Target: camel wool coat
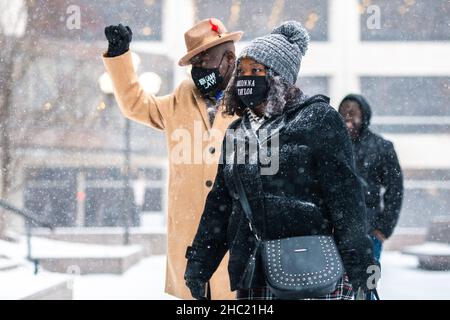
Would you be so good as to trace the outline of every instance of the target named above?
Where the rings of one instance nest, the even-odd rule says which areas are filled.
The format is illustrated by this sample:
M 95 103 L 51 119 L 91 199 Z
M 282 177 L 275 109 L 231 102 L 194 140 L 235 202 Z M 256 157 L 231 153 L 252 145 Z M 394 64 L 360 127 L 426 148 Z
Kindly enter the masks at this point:
M 191 79 L 183 81 L 172 94 L 158 97 L 145 93 L 139 82 L 132 64 L 131 51 L 116 57 L 109 57 L 103 56 L 104 65 L 113 82 L 115 97 L 124 116 L 137 122 L 165 132 L 168 150 L 169 170 L 168 193 L 168 213 L 166 283 L 165 292 L 182 299 L 192 299 L 189 289 L 185 285 L 184 275 L 187 261 L 185 257 L 187 247 L 192 244 L 204 207 L 206 198 L 214 182 L 220 156 L 222 142 L 227 128 L 236 117 L 222 115 L 222 110 L 218 109 L 212 128 L 208 117 L 206 103 Z M 210 283 L 211 287 L 212 299 L 234 299 L 235 295 L 230 290 L 229 278 L 227 270 L 228 257 L 225 257 Z

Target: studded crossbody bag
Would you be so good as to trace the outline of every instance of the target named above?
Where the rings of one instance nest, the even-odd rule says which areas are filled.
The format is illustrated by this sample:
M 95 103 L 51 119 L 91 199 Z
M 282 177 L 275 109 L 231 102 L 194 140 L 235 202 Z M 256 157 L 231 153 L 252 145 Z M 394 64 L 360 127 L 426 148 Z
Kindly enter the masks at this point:
M 254 225 L 251 208 L 249 203 L 239 174 L 234 170 L 234 178 L 242 208 L 248 221 L 249 226 L 257 241 L 257 245 L 243 275 L 243 279 L 247 279 L 247 286 L 251 281 L 255 267 L 256 253 L 260 250 L 266 283 L 272 292 L 280 299 L 300 299 L 324 296 L 334 291 L 339 280 L 343 277 L 344 267 L 333 237 L 326 235 L 292 237 L 273 240 L 263 240 Z

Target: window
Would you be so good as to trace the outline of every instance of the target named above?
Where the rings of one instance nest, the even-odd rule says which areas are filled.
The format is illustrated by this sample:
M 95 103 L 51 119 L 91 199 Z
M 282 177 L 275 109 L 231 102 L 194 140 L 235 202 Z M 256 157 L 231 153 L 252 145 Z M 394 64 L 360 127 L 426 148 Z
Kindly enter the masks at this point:
M 26 183 L 24 193 L 24 202 L 25 208 L 29 210 L 36 215 L 42 217 L 50 222 L 53 227 L 69 227 L 74 225 L 76 220 L 76 173 L 73 169 L 67 168 L 41 168 L 39 169 L 25 169 Z
M 31 2 L 34 7 L 32 10 L 33 14 L 30 18 L 31 28 L 40 30 L 45 35 L 52 38 L 59 38 L 89 40 L 104 40 L 104 30 L 105 26 L 121 22 L 125 25 L 129 25 L 133 31 L 133 39 L 138 40 L 157 41 L 161 40 L 162 11 L 163 1 L 159 0 L 126 1 L 116 0 L 102 0 L 98 1 L 82 0 L 75 1 L 67 0 L 60 1 L 42 0 L 38 0 Z M 77 5 L 80 9 L 80 22 L 81 28 L 69 30 L 66 26 L 66 22 L 71 14 L 66 14 L 67 8 L 71 5 Z
M 146 188 L 144 200 L 144 203 L 142 207 L 142 211 L 146 212 L 147 211 L 158 211 L 156 212 L 162 211 L 162 192 L 163 192 L 162 188 Z
M 425 188 L 418 187 L 414 185 L 414 181 L 406 181 L 406 186 L 403 204 L 399 222 L 399 227 L 421 227 L 425 228 L 428 227 L 430 221 L 435 218 L 448 216 L 448 209 L 450 206 L 450 181 L 444 182 L 436 183 L 434 187 L 431 185 Z M 408 188 L 408 184 L 410 184 L 412 188 Z
M 197 21 L 212 17 L 216 17 L 222 21 L 230 32 L 240 30 L 244 31 L 243 40 L 251 40 L 257 37 L 270 33 L 272 29 L 284 21 L 291 20 L 296 20 L 301 22 L 310 33 L 312 40 L 317 41 L 324 41 L 328 40 L 327 24 L 328 16 L 328 0 L 273 0 L 269 1 L 253 0 L 225 0 L 221 1 L 199 0 L 194 1 L 196 20 Z
M 125 226 L 126 224 L 125 216 L 126 208 L 125 209 L 127 195 L 122 187 L 121 189 L 119 184 L 118 186 L 90 187 L 86 189 L 85 226 L 92 227 L 110 227 Z M 132 210 L 129 218 L 129 222 L 133 227 L 139 224 L 134 222 L 135 212 Z
M 450 77 L 361 77 L 361 90 L 371 103 L 376 116 L 450 116 Z
M 394 133 L 450 133 L 450 77 L 361 77 L 361 91 L 371 104 L 374 116 L 374 130 L 377 131 Z
M 366 41 L 446 41 L 450 40 L 449 24 L 450 10 L 450 1 L 446 0 L 360 0 L 361 14 L 361 40 Z M 380 10 L 380 29 L 368 28 L 368 20 L 374 13 L 370 10 L 366 10 L 373 5 L 377 6 Z
M 139 170 L 137 174 L 137 178 L 145 178 L 146 182 L 142 206 L 142 211 L 145 212 L 162 213 L 163 209 L 164 189 L 164 173 L 162 168 L 152 167 Z
M 319 94 L 329 95 L 328 81 L 328 77 L 316 76 L 307 76 L 303 77 L 300 75 L 298 79 L 296 84 L 306 95 L 310 96 L 314 95 Z
M 101 91 L 98 84 L 98 78 L 105 70 L 103 65 L 99 61 L 98 52 L 85 59 L 72 55 L 61 57 L 55 56 L 37 59 L 29 68 L 22 80 L 15 85 L 13 99 L 14 105 L 11 124 L 19 130 L 34 132 L 26 136 L 38 137 L 46 132 L 53 131 L 55 136 L 64 134 L 75 139 L 59 139 L 55 142 L 49 140 L 26 138 L 22 143 L 46 146 L 51 141 L 53 147 L 74 147 L 98 149 L 123 149 L 123 127 L 125 120 L 113 96 L 104 95 Z M 137 74 L 150 71 L 159 75 L 161 79 L 161 88 L 158 95 L 164 95 L 171 91 L 174 76 L 172 60 L 166 55 L 138 53 L 141 59 L 141 64 Z M 147 127 L 133 122 L 131 131 L 132 137 L 132 151 L 148 151 L 152 148 L 165 151 L 165 140 L 161 138 L 163 133 L 155 133 Z M 84 145 L 73 145 L 82 140 Z M 56 45 L 54 53 L 59 53 Z M 88 139 L 81 139 L 88 134 Z M 101 140 L 103 143 L 94 143 Z M 157 135 L 157 139 L 152 138 Z

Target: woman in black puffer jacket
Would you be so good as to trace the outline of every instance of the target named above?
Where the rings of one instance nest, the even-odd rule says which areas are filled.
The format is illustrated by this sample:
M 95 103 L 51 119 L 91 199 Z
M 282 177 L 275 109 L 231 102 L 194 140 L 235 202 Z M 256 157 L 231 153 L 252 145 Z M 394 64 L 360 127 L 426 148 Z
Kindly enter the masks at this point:
M 306 50 L 309 38 L 304 28 L 297 22 L 287 22 L 274 30 L 271 34 L 254 40 L 240 55 L 235 73 L 225 96 L 226 113 L 239 114 L 240 118 L 231 124 L 223 143 L 221 163 L 212 189 L 207 198 L 204 210 L 196 236 L 186 255 L 188 259 L 185 280 L 194 298 L 201 299 L 205 294 L 205 285 L 215 271 L 225 254 L 229 251 L 229 270 L 231 289 L 237 291 L 237 299 L 272 299 L 277 297 L 267 289 L 259 255 L 256 259 L 255 271 L 251 280 L 247 285 L 243 285 L 243 278 L 257 243 L 242 209 L 233 176 L 236 170 L 241 179 L 253 213 L 254 225 L 266 240 L 297 236 L 320 235 L 333 235 L 344 264 L 346 274 L 338 284 L 335 291 L 324 297 L 311 297 L 329 299 L 352 299 L 354 291 L 351 287 L 365 289 L 368 277 L 367 268 L 374 264 L 371 241 L 368 237 L 364 201 L 361 185 L 356 174 L 351 142 L 346 127 L 339 113 L 329 105 L 329 99 L 321 95 L 306 97 L 295 85 L 302 57 Z M 235 150 L 234 145 L 246 146 Z M 264 147 L 268 141 L 271 145 L 269 149 Z

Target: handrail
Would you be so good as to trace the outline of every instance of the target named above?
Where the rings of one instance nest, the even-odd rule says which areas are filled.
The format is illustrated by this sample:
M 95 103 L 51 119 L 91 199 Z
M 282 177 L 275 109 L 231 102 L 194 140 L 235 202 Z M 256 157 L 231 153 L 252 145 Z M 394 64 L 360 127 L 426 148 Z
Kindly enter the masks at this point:
M 41 227 L 49 228 L 49 229 L 53 230 L 54 228 L 51 223 L 47 220 L 43 218 L 36 215 L 28 210 L 20 209 L 10 204 L 5 201 L 0 199 L 0 208 L 4 208 L 7 212 L 11 212 L 20 216 L 24 218 L 32 221 L 36 224 Z M 39 260 L 32 257 L 32 248 L 31 239 L 32 235 L 30 222 L 29 224 L 27 221 L 26 226 L 27 248 L 27 256 L 26 258 L 30 261 L 34 263 L 34 274 L 37 274 L 39 270 Z
M 31 212 L 27 210 L 17 208 L 3 200 L 0 199 L 0 207 L 15 214 L 22 216 L 24 218 L 28 219 L 32 221 L 41 227 L 49 228 L 50 229 L 54 229 L 54 228 L 51 223 L 47 220 L 43 218 L 38 216 Z

